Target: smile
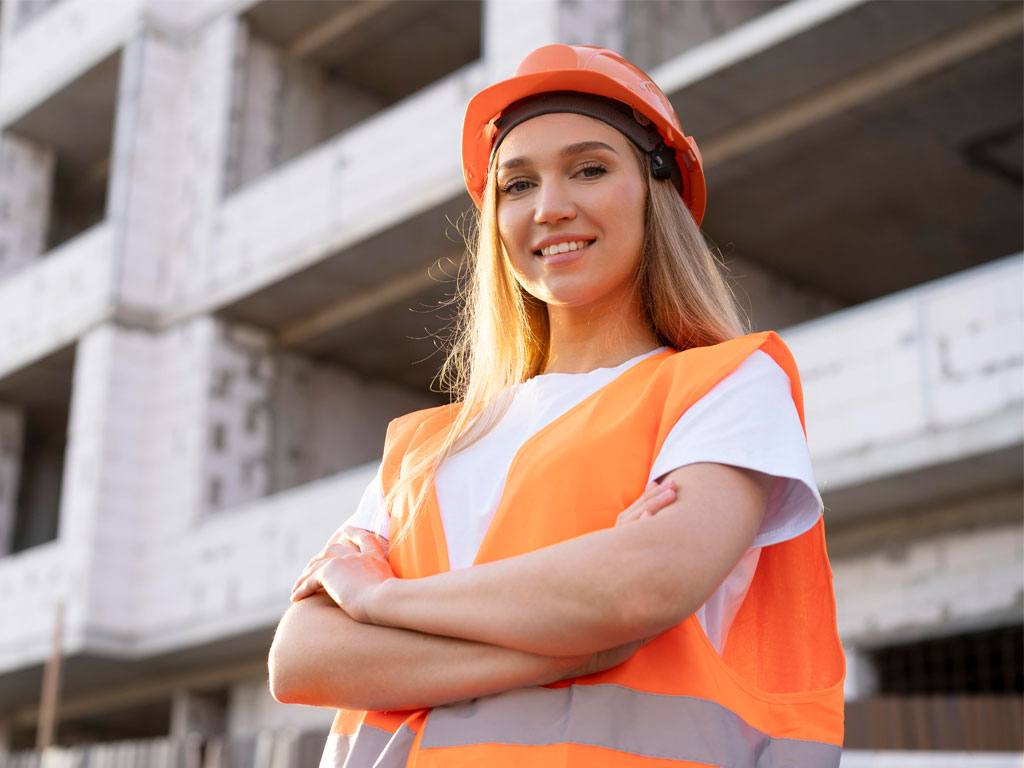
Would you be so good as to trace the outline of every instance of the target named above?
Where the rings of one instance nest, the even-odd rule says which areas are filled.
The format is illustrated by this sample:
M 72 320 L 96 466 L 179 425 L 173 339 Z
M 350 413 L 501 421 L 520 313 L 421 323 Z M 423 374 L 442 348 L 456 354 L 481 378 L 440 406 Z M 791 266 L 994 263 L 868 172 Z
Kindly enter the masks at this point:
M 535 251 L 534 253 L 546 259 L 555 256 L 581 250 L 592 244 L 596 240 L 588 240 L 584 241 L 569 241 L 553 244 L 545 247 L 539 251 Z

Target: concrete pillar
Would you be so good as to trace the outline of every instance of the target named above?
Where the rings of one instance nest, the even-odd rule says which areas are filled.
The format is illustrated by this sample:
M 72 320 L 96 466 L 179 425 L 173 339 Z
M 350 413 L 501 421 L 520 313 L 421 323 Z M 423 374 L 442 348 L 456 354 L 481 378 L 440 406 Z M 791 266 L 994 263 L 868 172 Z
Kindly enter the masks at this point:
M 5 0 L 0 6 L 0 67 L 2 67 L 4 49 L 10 41 L 14 33 L 14 24 L 16 9 L 21 0 Z
M 39 143 L 5 131 L 0 136 L 0 279 L 15 272 L 41 255 L 46 248 L 56 156 L 53 150 Z
M 624 0 L 561 0 L 558 5 L 558 19 L 559 41 L 569 44 L 598 46 L 624 53 L 626 44 L 626 28 L 625 24 L 627 4 Z
M 10 745 L 12 728 L 12 724 L 8 721 L 0 721 L 0 764 L 3 764 L 4 760 L 10 751 Z
M 181 85 L 187 62 L 187 53 L 180 45 L 144 29 L 127 42 L 122 53 L 107 205 L 107 217 L 115 227 L 115 245 L 120 261 L 115 292 L 125 312 L 140 319 L 159 312 L 168 302 L 168 269 L 173 256 L 173 210 L 181 168 L 183 112 L 188 108 L 187 91 Z
M 58 538 L 67 551 L 66 561 L 70 574 L 66 624 L 70 646 L 74 647 L 86 625 L 100 636 L 116 637 L 133 628 L 141 599 L 136 583 L 143 570 L 146 554 L 141 545 L 149 531 L 147 506 L 152 494 L 153 413 L 160 374 L 158 337 L 108 324 L 93 329 L 80 340 L 76 354 Z
M 485 82 L 490 83 L 512 76 L 517 65 L 527 53 L 540 46 L 563 41 L 559 38 L 559 10 L 560 0 L 484 0 L 483 15 L 483 36 L 482 53 L 485 63 Z
M 202 294 L 208 287 L 214 257 L 211 248 L 221 200 L 224 195 L 230 138 L 233 84 L 237 81 L 241 58 L 242 27 L 237 16 L 226 13 L 200 29 L 190 49 L 185 84 L 188 95 L 188 109 L 184 111 L 182 165 L 175 207 L 171 214 L 174 218 L 173 257 L 168 273 L 169 291 L 175 306 L 179 306 Z
M 24 415 L 21 410 L 11 406 L 0 405 L 0 556 L 11 552 L 17 511 L 18 489 L 21 469 L 24 423 Z
M 180 301 L 194 284 L 203 284 L 210 236 L 223 186 L 236 47 L 237 18 L 227 14 L 202 28 L 195 36 L 182 38 L 146 28 L 129 40 L 123 48 L 106 215 L 115 227 L 115 245 L 121 264 L 115 289 L 123 318 L 146 323 Z
M 227 715 L 227 692 L 220 690 L 201 692 L 180 689 L 173 692 L 171 709 L 170 738 L 185 741 L 189 736 L 198 735 L 204 738 L 224 735 L 226 731 Z
M 855 646 L 845 646 L 845 650 L 847 671 L 844 686 L 844 699 L 849 700 L 855 700 L 867 698 L 876 694 L 879 688 L 878 671 L 869 655 Z

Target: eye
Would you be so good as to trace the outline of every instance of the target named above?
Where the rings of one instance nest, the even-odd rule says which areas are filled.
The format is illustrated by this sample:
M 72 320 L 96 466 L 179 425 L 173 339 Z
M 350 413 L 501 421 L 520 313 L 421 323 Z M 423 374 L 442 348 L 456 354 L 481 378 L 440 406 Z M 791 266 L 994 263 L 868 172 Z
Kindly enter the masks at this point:
M 501 186 L 500 191 L 504 194 L 512 194 L 524 192 L 529 188 L 530 182 L 522 178 L 518 178 L 507 181 L 504 185 Z
M 588 163 L 579 169 L 577 173 L 584 178 L 589 179 L 598 178 L 606 173 L 607 169 L 599 163 Z

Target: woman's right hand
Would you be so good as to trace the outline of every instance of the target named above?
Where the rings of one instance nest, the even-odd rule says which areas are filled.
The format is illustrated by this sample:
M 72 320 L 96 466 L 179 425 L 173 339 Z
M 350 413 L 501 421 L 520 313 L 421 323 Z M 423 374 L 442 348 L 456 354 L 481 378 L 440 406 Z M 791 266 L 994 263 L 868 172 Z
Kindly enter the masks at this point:
M 632 503 L 629 507 L 618 515 L 615 525 L 617 527 L 633 521 L 652 516 L 676 500 L 677 488 L 675 482 L 667 478 L 663 484 L 653 480 L 638 499 Z

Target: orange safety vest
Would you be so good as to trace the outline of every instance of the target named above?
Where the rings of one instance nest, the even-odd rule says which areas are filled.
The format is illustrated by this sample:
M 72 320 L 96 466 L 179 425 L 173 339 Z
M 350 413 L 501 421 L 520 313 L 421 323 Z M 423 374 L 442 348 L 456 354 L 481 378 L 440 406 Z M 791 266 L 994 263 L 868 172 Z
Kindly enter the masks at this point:
M 837 768 L 842 745 L 844 656 L 837 633 L 831 571 L 826 553 L 822 520 L 799 537 L 763 548 L 751 586 L 732 625 L 722 657 L 717 653 L 693 615 L 647 644 L 623 664 L 602 673 L 421 710 L 337 713 L 321 768 L 422 768 L 556 766 L 621 768 L 671 761 L 672 765 L 741 768 Z M 775 333 L 757 333 L 710 346 L 658 353 L 636 364 L 527 440 L 512 462 L 498 509 L 479 549 L 475 564 L 511 557 L 615 524 L 616 516 L 643 492 L 650 469 L 669 431 L 683 413 L 758 348 L 769 354 L 789 376 L 793 400 L 803 422 L 802 394 L 795 362 Z M 406 579 L 448 571 L 447 547 L 434 494 L 389 555 L 395 574 Z M 405 456 L 435 450 L 452 418 L 451 406 L 411 413 L 391 423 L 386 439 L 382 477 L 386 493 L 400 476 Z M 390 509 L 393 531 L 407 523 L 418 488 L 414 487 Z

